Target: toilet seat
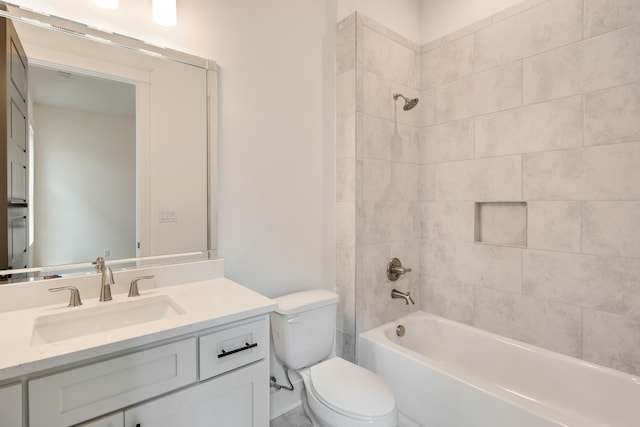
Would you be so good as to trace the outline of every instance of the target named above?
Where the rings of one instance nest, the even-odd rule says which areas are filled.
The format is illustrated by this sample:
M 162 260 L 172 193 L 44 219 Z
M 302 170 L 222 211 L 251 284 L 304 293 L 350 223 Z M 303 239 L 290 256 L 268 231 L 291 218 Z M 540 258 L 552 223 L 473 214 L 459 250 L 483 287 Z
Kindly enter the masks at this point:
M 336 357 L 320 363 L 309 368 L 309 380 L 308 393 L 312 393 L 319 402 L 328 409 L 351 419 L 372 422 L 378 420 L 383 421 L 385 426 L 387 420 L 395 420 L 395 397 L 386 383 L 378 376 L 372 372 L 340 358 Z

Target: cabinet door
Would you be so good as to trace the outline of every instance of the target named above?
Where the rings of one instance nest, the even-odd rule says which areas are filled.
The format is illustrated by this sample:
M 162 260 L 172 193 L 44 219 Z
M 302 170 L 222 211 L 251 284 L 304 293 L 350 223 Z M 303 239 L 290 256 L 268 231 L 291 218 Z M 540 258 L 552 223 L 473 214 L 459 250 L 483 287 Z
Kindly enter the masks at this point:
M 178 426 L 201 427 L 222 426 L 245 427 L 267 427 L 269 423 L 268 395 L 268 367 L 266 359 L 238 370 L 138 406 L 125 410 L 125 427 L 174 427 Z
M 16 384 L 4 387 L 0 387 L 0 426 L 5 427 L 18 427 L 22 426 L 22 389 L 21 384 Z
M 72 369 L 29 381 L 29 411 L 30 427 L 65 427 L 109 413 L 127 406 L 183 387 L 196 381 L 196 338 L 189 338 L 184 340 L 115 358 Z
M 84 423 L 79 424 L 74 427 L 124 427 L 124 415 L 123 411 L 119 411 L 115 413 Z

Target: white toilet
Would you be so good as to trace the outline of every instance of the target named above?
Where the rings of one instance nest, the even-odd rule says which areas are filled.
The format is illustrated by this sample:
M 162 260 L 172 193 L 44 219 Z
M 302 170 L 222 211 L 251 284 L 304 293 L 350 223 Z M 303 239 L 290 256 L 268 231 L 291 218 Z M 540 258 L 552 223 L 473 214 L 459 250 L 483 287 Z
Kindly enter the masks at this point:
M 302 395 L 305 411 L 316 427 L 397 427 L 398 421 L 394 395 L 386 383 L 374 373 L 359 366 L 337 357 L 322 361 L 328 356 L 333 348 L 336 310 L 338 299 L 337 294 L 324 290 L 313 290 L 286 295 L 275 299 L 278 303 L 278 308 L 271 315 L 271 327 L 276 357 L 288 368 L 296 370 L 303 379 L 305 390 Z

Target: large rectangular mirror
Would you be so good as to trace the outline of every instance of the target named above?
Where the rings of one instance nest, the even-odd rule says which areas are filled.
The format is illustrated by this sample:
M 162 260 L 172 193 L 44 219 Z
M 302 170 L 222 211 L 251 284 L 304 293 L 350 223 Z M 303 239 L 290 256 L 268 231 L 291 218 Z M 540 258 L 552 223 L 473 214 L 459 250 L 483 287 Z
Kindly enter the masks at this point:
M 215 166 L 216 67 L 214 62 L 171 50 L 156 47 L 120 35 L 103 33 L 78 23 L 38 14 L 0 1 L 5 50 L 6 74 L 0 82 L 7 96 L 0 117 L 6 124 L 7 136 L 1 135 L 0 164 L 6 178 L 7 209 L 0 209 L 0 219 L 8 224 L 0 228 L 0 274 L 4 283 L 91 270 L 92 261 L 101 255 L 111 265 L 129 268 L 142 264 L 172 262 L 212 257 L 216 248 L 215 201 Z

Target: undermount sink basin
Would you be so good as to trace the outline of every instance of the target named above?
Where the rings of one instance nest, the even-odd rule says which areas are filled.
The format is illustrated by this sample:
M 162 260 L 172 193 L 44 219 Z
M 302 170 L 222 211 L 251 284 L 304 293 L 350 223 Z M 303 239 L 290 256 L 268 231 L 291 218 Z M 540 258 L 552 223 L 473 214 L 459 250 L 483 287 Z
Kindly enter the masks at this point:
M 177 305 L 170 297 L 164 295 L 155 297 L 140 299 L 134 299 L 124 302 L 105 302 L 98 306 L 89 308 L 79 308 L 61 313 L 39 316 L 35 321 L 30 345 L 33 346 L 51 343 L 140 324 L 168 318 L 184 314 L 184 310 Z

